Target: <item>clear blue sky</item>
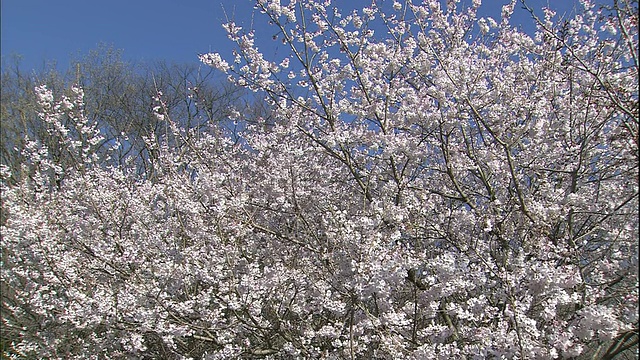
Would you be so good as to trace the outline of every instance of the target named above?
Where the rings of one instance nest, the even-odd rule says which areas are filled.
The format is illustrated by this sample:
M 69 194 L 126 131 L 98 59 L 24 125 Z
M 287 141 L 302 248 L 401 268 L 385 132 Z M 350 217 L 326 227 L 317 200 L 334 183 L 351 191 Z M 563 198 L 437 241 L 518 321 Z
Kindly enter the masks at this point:
M 253 9 L 254 1 L 250 0 L 40 0 L 1 0 L 1 54 L 3 59 L 17 53 L 22 57 L 21 66 L 22 70 L 41 69 L 44 61 L 56 61 L 59 68 L 66 68 L 71 59 L 85 55 L 101 42 L 123 50 L 124 59 L 139 62 L 161 60 L 180 63 L 197 62 L 197 54 L 210 51 L 229 55 L 232 47 L 220 25 L 227 16 L 235 18 L 236 22 L 248 27 L 253 13 L 257 19 L 254 23 L 258 31 L 271 31 L 264 23 L 264 17 Z M 484 0 L 481 15 L 499 17 L 501 7 L 510 0 Z M 551 0 L 551 7 L 557 9 L 559 14 L 572 11 L 575 0 Z M 348 4 L 352 7 L 371 4 L 371 0 L 334 0 L 335 5 Z M 550 0 L 527 0 L 536 9 L 548 4 Z M 532 24 L 522 10 L 516 10 L 516 20 Z

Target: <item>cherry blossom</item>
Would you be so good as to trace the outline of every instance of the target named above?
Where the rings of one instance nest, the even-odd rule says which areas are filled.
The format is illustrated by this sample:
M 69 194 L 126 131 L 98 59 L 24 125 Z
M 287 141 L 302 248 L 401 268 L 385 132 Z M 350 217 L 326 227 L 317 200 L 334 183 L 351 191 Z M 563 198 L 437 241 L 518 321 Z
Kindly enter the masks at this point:
M 2 181 L 2 286 L 3 350 L 8 358 L 205 358 L 484 359 L 611 358 L 625 351 L 632 356 L 638 345 L 638 65 L 637 3 L 616 1 L 614 8 L 585 2 L 582 9 L 564 22 L 549 9 L 529 9 L 537 31 L 528 35 L 510 21 L 517 1 L 503 6 L 500 19 L 476 18 L 481 2 L 375 2 L 368 8 L 339 10 L 328 1 L 256 1 L 256 5 L 288 50 L 272 60 L 258 49 L 262 36 L 231 22 L 225 25 L 236 53 L 199 55 L 202 62 L 227 74 L 232 81 L 265 97 L 273 116 L 268 120 L 239 113 L 233 121 L 242 125 L 234 138 L 213 124 L 207 133 L 180 127 L 163 109 L 163 94 L 158 94 L 155 112 L 167 127 L 165 139 L 147 138 L 149 148 L 158 152 L 144 177 L 130 167 L 105 165 L 110 151 L 99 151 L 101 131 L 82 115 L 83 90 L 72 88 L 73 97 L 60 96 L 43 87 L 37 88 L 41 115 L 61 146 L 58 150 L 30 141 L 24 171 L 32 175 L 14 186 Z M 60 162 L 59 151 L 66 151 L 74 162 Z

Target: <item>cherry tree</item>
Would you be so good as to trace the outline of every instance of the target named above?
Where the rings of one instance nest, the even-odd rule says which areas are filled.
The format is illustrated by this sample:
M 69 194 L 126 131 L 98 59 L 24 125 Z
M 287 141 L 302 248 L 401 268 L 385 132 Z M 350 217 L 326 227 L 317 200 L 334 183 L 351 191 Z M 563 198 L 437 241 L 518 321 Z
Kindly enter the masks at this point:
M 45 87 L 38 88 L 44 123 L 76 162 L 62 168 L 40 142 L 28 142 L 25 153 L 33 178 L 2 187 L 2 284 L 3 354 L 9 357 L 84 358 L 345 358 L 485 359 L 612 358 L 617 355 L 638 356 L 638 2 L 618 0 L 600 5 L 586 1 L 572 18 L 560 20 L 551 9 L 528 9 L 537 30 L 529 35 L 510 22 L 516 1 L 503 6 L 500 18 L 477 17 L 480 0 L 464 7 L 459 1 L 381 1 L 360 9 L 342 11 L 326 1 L 257 0 L 256 5 L 288 52 L 271 60 L 260 51 L 260 35 L 233 22 L 224 25 L 236 47 L 234 54 L 202 54 L 199 59 L 227 74 L 232 81 L 266 97 L 273 114 L 269 120 L 236 112 L 236 134 L 214 125 L 196 136 L 168 116 L 160 93 L 154 110 L 167 129 L 166 139 L 143 138 L 157 154 L 152 178 L 138 175 L 132 166 L 105 167 L 91 147 L 101 141 L 100 131 L 82 116 L 82 89 L 74 89 L 77 98 L 58 97 Z M 75 129 L 63 126 L 62 117 L 74 119 Z

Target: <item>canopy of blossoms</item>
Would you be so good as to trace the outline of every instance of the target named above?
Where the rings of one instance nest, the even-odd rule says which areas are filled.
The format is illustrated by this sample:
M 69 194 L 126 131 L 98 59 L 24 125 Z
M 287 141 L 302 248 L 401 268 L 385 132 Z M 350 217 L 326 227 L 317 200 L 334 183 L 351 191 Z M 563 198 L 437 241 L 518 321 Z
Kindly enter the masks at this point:
M 260 52 L 255 33 L 231 22 L 224 25 L 237 50 L 232 54 L 202 54 L 201 61 L 226 73 L 233 82 L 264 96 L 272 111 L 269 120 L 239 113 L 225 125 L 213 124 L 207 132 L 181 127 L 164 113 L 161 93 L 155 110 L 170 131 L 163 140 L 145 139 L 156 152 L 143 175 L 133 166 L 110 166 L 107 157 L 120 144 L 104 142 L 97 124 L 84 116 L 82 88 L 63 96 L 41 86 L 37 90 L 43 119 L 61 147 L 54 152 L 34 140 L 28 145 L 23 183 L 2 183 L 2 352 L 9 358 L 107 358 L 226 359 L 230 358 L 423 359 L 494 359 L 611 358 L 623 352 L 638 352 L 638 2 L 618 0 L 606 6 L 587 2 L 572 18 L 560 19 L 550 9 L 530 9 L 537 31 L 528 35 L 509 22 L 516 2 L 505 5 L 500 18 L 478 18 L 479 0 L 466 7 L 456 1 L 374 1 L 372 6 L 342 13 L 327 1 L 257 0 L 256 5 L 288 51 L 273 60 Z

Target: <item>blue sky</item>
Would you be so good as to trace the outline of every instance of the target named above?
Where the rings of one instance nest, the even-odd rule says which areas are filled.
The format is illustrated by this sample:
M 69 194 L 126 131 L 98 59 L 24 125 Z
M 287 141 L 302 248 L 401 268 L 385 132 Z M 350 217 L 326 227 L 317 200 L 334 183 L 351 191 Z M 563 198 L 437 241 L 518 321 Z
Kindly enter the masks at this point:
M 137 62 L 160 60 L 179 63 L 198 62 L 196 54 L 211 51 L 229 55 L 232 47 L 220 25 L 227 16 L 248 28 L 253 14 L 256 31 L 272 31 L 264 24 L 262 15 L 253 10 L 253 0 L 110 0 L 106 1 L 84 0 L 1 0 L 1 54 L 4 59 L 16 53 L 21 56 L 21 66 L 22 70 L 41 69 L 45 61 L 55 61 L 60 69 L 65 69 L 71 60 L 79 58 L 102 43 L 121 49 L 126 60 Z M 509 0 L 484 0 L 481 15 L 499 17 L 501 7 Z M 557 8 L 559 14 L 572 11 L 574 0 L 555 0 L 551 2 L 551 8 Z M 333 0 L 336 5 L 347 4 L 352 7 L 371 4 L 371 0 Z M 531 23 L 522 10 L 517 10 L 515 22 Z M 549 4 L 549 0 L 527 0 L 536 9 Z

